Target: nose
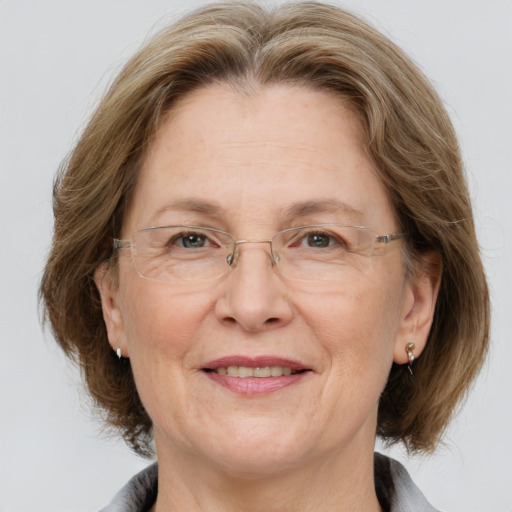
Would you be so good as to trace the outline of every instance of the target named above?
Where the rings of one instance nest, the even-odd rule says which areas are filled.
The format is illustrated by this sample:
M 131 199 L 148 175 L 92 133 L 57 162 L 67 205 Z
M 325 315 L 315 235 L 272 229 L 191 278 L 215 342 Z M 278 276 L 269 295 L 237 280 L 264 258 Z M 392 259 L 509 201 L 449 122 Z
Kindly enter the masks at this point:
M 228 273 L 215 308 L 216 317 L 224 324 L 235 326 L 247 332 L 263 332 L 287 325 L 293 317 L 293 312 L 286 286 L 277 273 L 271 259 L 269 244 L 262 244 L 249 241 L 237 247 L 238 254 L 236 255 L 234 268 Z

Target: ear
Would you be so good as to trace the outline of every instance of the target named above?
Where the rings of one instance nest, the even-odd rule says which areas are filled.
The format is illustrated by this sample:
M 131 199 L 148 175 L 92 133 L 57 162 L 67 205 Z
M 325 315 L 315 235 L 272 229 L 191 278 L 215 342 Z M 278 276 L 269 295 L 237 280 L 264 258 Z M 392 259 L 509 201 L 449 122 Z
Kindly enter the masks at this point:
M 442 268 L 442 261 L 441 256 L 438 252 L 432 251 L 422 256 L 420 262 L 416 264 L 416 268 L 409 277 L 405 285 L 404 301 L 401 316 L 401 321 L 395 342 L 393 357 L 394 362 L 398 364 L 408 363 L 406 348 L 407 344 L 414 343 L 415 347 L 413 353 L 416 359 L 425 348 L 432 323 L 441 280 Z
M 94 273 L 94 281 L 98 289 L 101 300 L 103 316 L 107 332 L 109 343 L 115 352 L 121 349 L 122 356 L 126 358 L 129 356 L 124 330 L 122 311 L 119 304 L 118 293 L 118 286 L 112 273 L 112 270 L 108 268 L 108 263 L 104 262 L 98 267 Z

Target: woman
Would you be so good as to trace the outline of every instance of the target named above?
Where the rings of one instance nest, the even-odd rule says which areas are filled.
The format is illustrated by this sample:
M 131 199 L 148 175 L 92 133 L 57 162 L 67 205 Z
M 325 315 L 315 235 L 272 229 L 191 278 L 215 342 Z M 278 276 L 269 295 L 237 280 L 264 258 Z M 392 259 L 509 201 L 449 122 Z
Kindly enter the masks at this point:
M 149 455 L 153 438 L 158 463 L 134 478 L 105 510 L 285 510 L 434 511 L 397 462 L 373 454 L 376 433 L 389 443 L 401 441 L 412 451 L 433 451 L 454 410 L 481 366 L 488 343 L 488 295 L 474 231 L 471 208 L 454 131 L 438 97 L 420 71 L 389 40 L 349 13 L 328 5 L 309 2 L 286 5 L 269 11 L 251 3 L 217 4 L 191 14 L 154 38 L 127 64 L 99 106 L 62 171 L 55 189 L 55 238 L 40 290 L 49 320 L 60 346 L 81 364 L 90 393 L 135 452 Z

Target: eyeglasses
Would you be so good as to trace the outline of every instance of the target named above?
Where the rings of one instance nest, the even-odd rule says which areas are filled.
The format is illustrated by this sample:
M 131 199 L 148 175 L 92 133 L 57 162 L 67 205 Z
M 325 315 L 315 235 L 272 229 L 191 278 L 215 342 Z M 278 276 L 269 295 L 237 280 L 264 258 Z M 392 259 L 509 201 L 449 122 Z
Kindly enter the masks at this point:
M 257 240 L 235 240 L 231 234 L 216 229 L 189 225 L 150 227 L 137 231 L 130 240 L 114 239 L 113 248 L 117 250 L 130 248 L 134 267 L 141 277 L 157 281 L 173 283 L 184 281 L 201 281 L 220 277 L 236 265 L 239 254 L 239 246 L 243 244 L 269 243 L 271 262 L 285 279 L 301 280 L 342 281 L 347 272 L 357 269 L 363 271 L 368 268 L 377 244 L 385 245 L 408 236 L 404 233 L 377 235 L 367 227 L 336 224 L 316 224 L 286 229 L 279 232 L 269 239 Z

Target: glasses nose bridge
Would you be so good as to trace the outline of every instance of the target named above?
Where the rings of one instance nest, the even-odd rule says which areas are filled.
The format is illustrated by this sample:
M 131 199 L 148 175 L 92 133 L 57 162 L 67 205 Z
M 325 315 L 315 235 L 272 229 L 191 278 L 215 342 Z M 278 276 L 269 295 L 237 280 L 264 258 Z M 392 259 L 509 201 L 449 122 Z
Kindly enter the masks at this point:
M 231 267 L 235 266 L 239 255 L 238 252 L 238 246 L 246 244 L 258 244 L 265 243 L 269 244 L 270 250 L 270 258 L 273 265 L 276 263 L 272 245 L 272 239 L 245 239 L 241 240 L 234 240 L 234 249 L 233 254 L 228 257 L 227 262 Z

